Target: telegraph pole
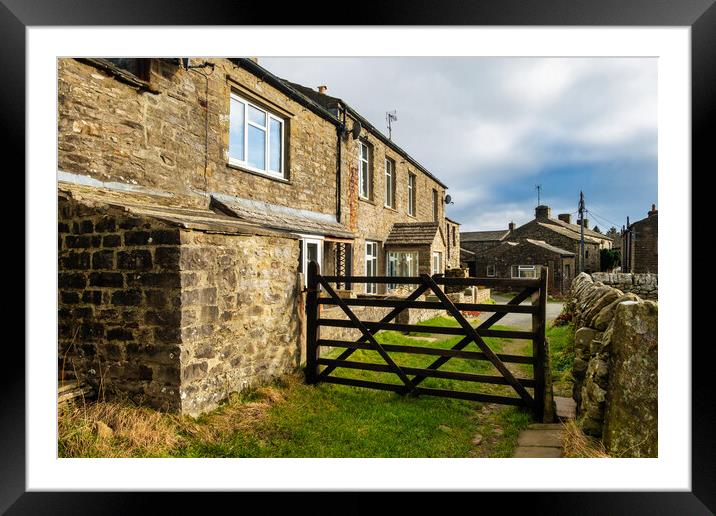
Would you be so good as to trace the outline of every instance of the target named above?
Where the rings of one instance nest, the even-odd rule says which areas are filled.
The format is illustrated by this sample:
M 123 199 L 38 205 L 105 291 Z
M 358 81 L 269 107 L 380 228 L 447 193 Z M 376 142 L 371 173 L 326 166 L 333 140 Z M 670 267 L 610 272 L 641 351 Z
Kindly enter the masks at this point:
M 580 273 L 584 271 L 585 249 L 584 251 L 584 213 L 585 209 L 583 192 L 580 190 L 579 210 L 580 232 L 580 260 L 579 269 Z

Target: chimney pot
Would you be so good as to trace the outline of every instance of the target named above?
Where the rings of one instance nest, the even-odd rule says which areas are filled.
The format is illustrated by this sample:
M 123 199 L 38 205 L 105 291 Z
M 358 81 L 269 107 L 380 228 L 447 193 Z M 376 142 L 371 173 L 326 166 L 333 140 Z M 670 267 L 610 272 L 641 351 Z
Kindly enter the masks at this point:
M 318 92 L 321 94 L 325 94 L 327 90 L 327 86 L 325 85 L 321 85 L 317 87 Z
M 568 224 L 571 224 L 571 214 L 567 213 L 563 214 L 559 214 L 558 216 L 558 219 Z
M 652 204 L 651 209 L 652 210 L 648 212 L 648 216 L 650 216 L 654 215 L 658 213 L 658 211 L 656 208 L 655 204 Z

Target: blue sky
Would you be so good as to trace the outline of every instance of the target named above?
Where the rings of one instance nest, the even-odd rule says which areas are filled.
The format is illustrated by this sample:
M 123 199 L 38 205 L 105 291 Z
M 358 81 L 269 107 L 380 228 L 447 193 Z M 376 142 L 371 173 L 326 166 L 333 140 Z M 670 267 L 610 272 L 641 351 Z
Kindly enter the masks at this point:
M 327 85 L 327 94 L 342 98 L 387 134 L 384 112 L 397 109 L 398 121 L 393 124 L 393 140 L 448 185 L 454 204 L 447 206 L 447 215 L 462 223 L 462 231 L 504 229 L 510 221 L 522 224 L 532 219 L 537 201 L 536 184 L 542 185 L 541 201 L 551 206 L 553 215 L 576 212 L 580 189 L 584 191 L 590 226 L 597 224 L 601 230 L 645 217 L 652 203 L 657 203 L 657 61 L 653 58 L 480 58 L 458 57 L 432 58 L 318 58 L 260 58 L 260 64 L 279 76 L 312 87 Z

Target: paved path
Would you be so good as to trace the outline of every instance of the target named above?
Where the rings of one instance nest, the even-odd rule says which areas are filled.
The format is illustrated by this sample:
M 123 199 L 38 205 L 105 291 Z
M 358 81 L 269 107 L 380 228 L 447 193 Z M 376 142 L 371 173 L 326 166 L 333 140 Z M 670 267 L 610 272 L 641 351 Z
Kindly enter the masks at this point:
M 496 324 L 506 326 L 510 326 L 519 329 L 526 330 L 530 330 L 532 326 L 531 314 L 520 314 L 508 313 Z M 548 301 L 546 312 L 546 317 L 548 325 L 561 313 L 564 302 Z M 497 293 L 492 293 L 490 297 L 498 304 L 505 304 L 511 300 L 513 296 L 507 296 Z M 490 312 L 484 312 L 476 319 L 479 324 L 492 315 Z M 527 300 L 522 305 L 529 305 L 531 301 Z
M 529 425 L 526 429 L 522 431 L 518 437 L 518 446 L 513 455 L 514 458 L 559 458 L 563 456 L 562 442 L 563 426 L 561 422 L 556 423 L 537 423 Z M 562 421 L 575 417 L 575 404 L 572 398 L 555 397 L 555 401 L 558 420 Z

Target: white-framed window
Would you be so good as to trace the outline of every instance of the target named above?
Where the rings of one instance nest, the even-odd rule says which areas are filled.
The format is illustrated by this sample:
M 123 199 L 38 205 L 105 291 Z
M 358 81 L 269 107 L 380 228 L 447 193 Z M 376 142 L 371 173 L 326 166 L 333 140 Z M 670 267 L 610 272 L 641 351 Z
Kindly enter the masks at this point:
M 402 277 L 414 277 L 418 276 L 418 259 L 419 253 L 416 251 L 404 251 L 392 252 L 387 252 L 386 267 L 387 276 Z M 396 288 L 396 284 L 389 284 L 387 288 L 392 289 Z
M 432 274 L 439 274 L 443 272 L 442 267 L 442 253 L 437 251 L 432 253 Z
M 395 208 L 395 162 L 387 157 L 385 160 L 385 198 L 384 203 L 385 207 Z
M 359 143 L 359 197 L 366 199 L 370 199 L 371 195 L 370 174 L 370 154 L 368 145 L 360 140 Z
M 365 268 L 366 276 L 377 276 L 377 267 L 378 263 L 377 259 L 378 253 L 378 242 L 366 241 Z M 365 292 L 371 294 L 377 294 L 377 287 L 375 283 L 368 283 L 366 286 Z
M 258 173 L 281 178 L 285 178 L 284 164 L 285 142 L 285 121 L 279 117 L 232 92 L 230 106 L 229 163 Z
M 415 217 L 416 209 L 416 178 L 415 174 L 409 173 L 408 176 L 408 214 Z
M 496 275 L 495 272 L 495 265 L 487 265 L 486 269 L 486 273 L 487 277 L 493 277 Z
M 513 265 L 511 268 L 511 274 L 513 278 L 536 278 L 536 267 L 533 265 Z
M 300 242 L 299 272 L 304 273 L 304 287 L 307 283 L 308 265 L 309 261 L 316 261 L 321 268 L 321 272 L 323 275 L 323 237 L 312 235 L 301 235 L 302 239 L 298 242 Z

